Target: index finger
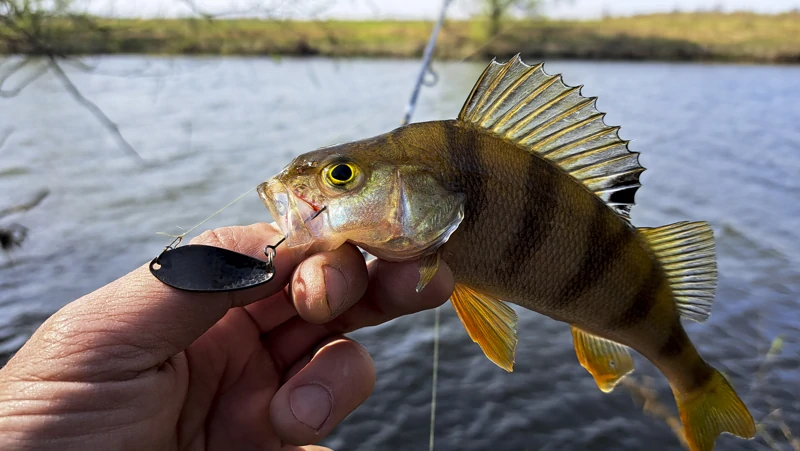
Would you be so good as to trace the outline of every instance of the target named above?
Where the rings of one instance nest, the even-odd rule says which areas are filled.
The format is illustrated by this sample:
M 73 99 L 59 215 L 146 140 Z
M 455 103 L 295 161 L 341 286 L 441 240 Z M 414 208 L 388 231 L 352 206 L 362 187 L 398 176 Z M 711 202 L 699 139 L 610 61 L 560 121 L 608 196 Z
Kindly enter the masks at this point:
M 328 322 L 321 324 L 310 323 L 298 317 L 289 320 L 269 332 L 267 336 L 266 345 L 278 368 L 285 369 L 302 356 L 323 339 L 331 335 L 350 332 L 358 329 L 383 323 L 398 317 L 437 307 L 444 303 L 451 295 L 455 284 L 453 274 L 447 265 L 442 263 L 434 277 L 421 293 L 417 293 L 416 288 L 419 278 L 419 261 L 391 262 L 375 260 L 369 263 L 369 284 L 365 294 L 353 305 Z M 259 318 L 260 312 L 250 311 L 256 321 L 266 321 L 268 318 Z
M 450 298 L 455 286 L 454 277 L 449 267 L 442 261 L 433 278 L 421 292 L 415 291 L 419 280 L 419 261 L 401 262 L 392 262 L 376 259 L 368 264 L 369 284 L 365 295 L 349 309 L 327 324 L 327 328 L 340 334 L 361 328 L 380 324 L 395 318 L 440 306 Z
M 35 347 L 51 354 L 55 371 L 72 374 L 80 372 L 81 379 L 110 377 L 110 373 L 125 373 L 143 371 L 159 365 L 174 355 L 182 351 L 224 316 L 230 308 L 244 305 L 269 297 L 283 289 L 294 269 L 303 257 L 281 245 L 274 260 L 276 275 L 272 282 L 247 290 L 223 293 L 194 293 L 177 290 L 162 283 L 153 276 L 146 265 L 82 298 L 66 306 L 43 324 L 26 347 Z M 259 259 L 266 259 L 263 253 L 264 245 L 276 242 L 282 235 L 275 225 L 261 223 L 248 226 L 222 228 L 202 234 L 191 242 L 226 248 Z

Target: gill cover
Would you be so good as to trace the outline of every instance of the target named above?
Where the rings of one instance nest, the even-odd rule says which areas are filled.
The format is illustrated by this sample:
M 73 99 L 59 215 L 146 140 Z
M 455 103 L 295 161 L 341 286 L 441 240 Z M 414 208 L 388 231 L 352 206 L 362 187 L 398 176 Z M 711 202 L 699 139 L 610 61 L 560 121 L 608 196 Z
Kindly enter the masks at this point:
M 394 168 L 390 177 L 383 213 L 383 219 L 377 228 L 378 234 L 371 235 L 351 236 L 349 239 L 377 257 L 387 260 L 405 260 L 419 258 L 434 251 L 448 240 L 464 218 L 464 196 L 447 190 L 439 182 L 434 174 L 427 168 L 401 165 Z

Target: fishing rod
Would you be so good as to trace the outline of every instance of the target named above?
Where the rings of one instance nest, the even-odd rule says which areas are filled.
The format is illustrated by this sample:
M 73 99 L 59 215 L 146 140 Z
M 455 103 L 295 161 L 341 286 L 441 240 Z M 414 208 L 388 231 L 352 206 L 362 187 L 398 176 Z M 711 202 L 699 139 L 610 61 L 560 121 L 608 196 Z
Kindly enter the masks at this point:
M 403 118 L 402 125 L 407 125 L 410 121 L 416 107 L 421 86 L 425 83 L 425 78 L 428 73 L 433 74 L 430 68 L 432 58 L 436 43 L 446 16 L 446 12 L 453 0 L 444 0 L 440 12 L 438 19 L 432 31 L 423 53 L 422 64 L 420 71 L 417 78 Z
M 445 19 L 447 10 L 453 0 L 443 0 L 439 16 L 437 21 L 431 33 L 423 54 L 422 64 L 403 117 L 402 125 L 408 125 L 415 110 L 421 88 L 425 81 L 426 74 L 433 74 L 430 66 L 433 55 L 440 32 Z M 435 307 L 434 312 L 433 349 L 432 384 L 430 424 L 429 431 L 429 451 L 434 451 L 435 431 L 435 421 L 438 374 L 440 331 L 440 307 Z M 436 84 L 436 77 L 432 83 Z
M 247 192 L 200 223 L 189 230 L 177 236 L 170 236 L 175 239 L 150 263 L 150 272 L 163 283 L 182 290 L 204 292 L 240 290 L 270 282 L 275 274 L 274 259 L 278 247 L 285 239 L 264 247 L 265 261 L 224 249 L 201 245 L 179 246 L 185 236 L 252 191 Z M 416 107 L 422 85 L 434 85 L 437 79 L 430 66 L 434 50 L 445 19 L 447 10 L 453 0 L 443 0 L 441 9 L 424 51 L 420 70 L 415 82 L 402 122 L 403 126 L 410 122 Z M 434 309 L 432 386 L 430 424 L 429 451 L 434 451 L 435 426 L 440 334 L 440 308 Z M 434 80 L 426 84 L 425 79 L 428 74 L 434 74 Z M 305 221 L 307 222 L 319 216 L 324 209 Z

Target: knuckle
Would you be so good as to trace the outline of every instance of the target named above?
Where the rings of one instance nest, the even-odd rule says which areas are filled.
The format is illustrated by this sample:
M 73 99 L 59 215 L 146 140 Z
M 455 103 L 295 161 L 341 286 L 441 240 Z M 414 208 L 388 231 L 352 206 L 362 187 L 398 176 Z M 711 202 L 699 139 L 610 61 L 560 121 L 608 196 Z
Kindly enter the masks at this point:
M 226 235 L 227 235 L 226 228 L 217 228 L 219 229 L 207 230 L 205 231 L 192 240 L 192 243 L 197 244 L 204 244 L 212 246 L 221 247 L 225 247 Z
M 71 344 L 81 341 L 85 334 L 87 324 L 91 323 L 94 319 L 85 315 L 72 315 L 58 312 L 47 321 L 42 329 L 40 338 L 48 345 L 60 345 Z

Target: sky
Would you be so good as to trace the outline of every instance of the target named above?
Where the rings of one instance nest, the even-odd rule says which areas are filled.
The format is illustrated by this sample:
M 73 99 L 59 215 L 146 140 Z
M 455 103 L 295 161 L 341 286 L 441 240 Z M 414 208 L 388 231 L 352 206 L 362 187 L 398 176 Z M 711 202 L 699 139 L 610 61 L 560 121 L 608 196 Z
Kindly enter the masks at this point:
M 195 3 L 202 11 L 248 14 L 267 4 L 272 12 L 299 19 L 328 18 L 353 19 L 395 18 L 404 19 L 432 19 L 436 17 L 442 4 L 442 0 L 89 0 L 84 8 L 95 14 L 132 17 L 167 17 L 185 15 L 191 12 L 186 3 Z M 552 1 L 542 10 L 545 15 L 555 18 L 589 19 L 601 17 L 604 13 L 614 15 L 627 15 L 678 10 L 685 11 L 708 10 L 720 8 L 724 11 L 744 10 L 766 13 L 777 13 L 800 7 L 800 0 L 566 0 Z M 480 0 L 454 0 L 448 17 L 463 18 L 475 11 L 475 5 Z

